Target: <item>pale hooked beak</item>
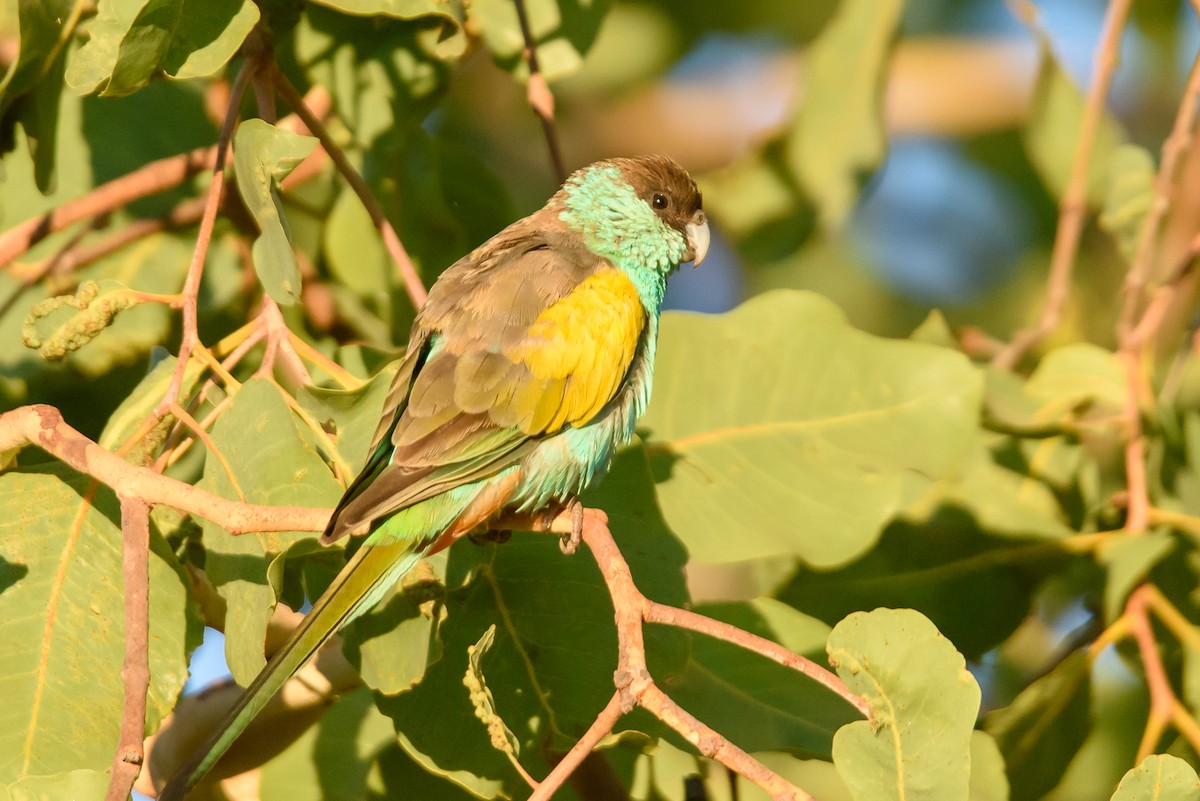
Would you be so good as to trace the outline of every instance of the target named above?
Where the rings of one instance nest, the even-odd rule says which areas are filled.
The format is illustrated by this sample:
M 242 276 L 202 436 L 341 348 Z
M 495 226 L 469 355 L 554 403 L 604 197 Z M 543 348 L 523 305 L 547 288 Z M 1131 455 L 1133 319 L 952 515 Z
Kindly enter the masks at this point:
M 688 243 L 688 250 L 685 254 L 684 261 L 692 260 L 694 268 L 699 266 L 706 256 L 710 246 L 710 230 L 703 211 L 697 211 L 690 221 L 685 226 Z

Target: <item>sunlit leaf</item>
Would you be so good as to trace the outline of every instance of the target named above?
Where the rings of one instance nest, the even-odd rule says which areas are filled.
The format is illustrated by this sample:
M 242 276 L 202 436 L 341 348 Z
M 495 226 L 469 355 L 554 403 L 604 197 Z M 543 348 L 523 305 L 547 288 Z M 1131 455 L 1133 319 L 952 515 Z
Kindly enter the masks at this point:
M 98 92 L 103 96 L 123 96 L 139 90 L 160 72 L 181 79 L 211 75 L 223 66 L 236 52 L 259 18 L 258 7 L 250 0 L 100 0 L 97 15 L 89 29 L 89 40 L 74 56 L 65 76 L 68 84 L 80 93 Z
M 265 290 L 278 304 L 291 305 L 300 297 L 301 279 L 292 248 L 289 231 L 278 192 L 278 183 L 311 152 L 317 143 L 317 138 L 297 134 L 278 128 L 258 119 L 250 119 L 238 126 L 234 136 L 234 162 L 239 190 L 243 200 L 259 225 L 260 233 L 253 246 L 254 265 Z
M 913 610 L 879 610 L 851 615 L 834 628 L 828 643 L 829 658 L 848 687 L 868 700 L 875 720 L 850 723 L 838 731 L 833 742 L 833 762 L 857 801 L 965 801 L 969 798 L 970 750 L 973 729 L 980 702 L 980 690 L 961 656 L 929 621 Z
M 664 515 L 695 558 L 712 563 L 790 554 L 822 568 L 844 564 L 869 548 L 903 503 L 905 476 L 916 482 L 953 473 L 974 446 L 982 383 L 980 375 L 960 353 L 919 343 L 879 339 L 850 328 L 834 305 L 813 294 L 779 291 L 757 297 L 720 318 L 676 313 L 664 315 L 652 402 L 640 425 L 648 429 L 647 445 Z

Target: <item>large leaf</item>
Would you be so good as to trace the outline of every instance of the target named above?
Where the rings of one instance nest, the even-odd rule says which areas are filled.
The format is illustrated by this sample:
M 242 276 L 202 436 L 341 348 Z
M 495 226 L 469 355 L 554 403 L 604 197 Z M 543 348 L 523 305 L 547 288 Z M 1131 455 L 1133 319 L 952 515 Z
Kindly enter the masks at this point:
M 920 343 L 880 339 L 852 329 L 833 304 L 813 294 L 786 291 L 763 294 L 721 318 L 672 313 L 664 315 L 653 399 L 642 423 L 649 431 L 647 447 L 664 515 L 697 560 L 720 562 L 794 554 L 817 567 L 844 564 L 868 549 L 904 502 L 904 477 L 916 482 L 952 474 L 974 446 L 981 391 L 981 376 L 960 353 Z
M 617 651 L 611 600 L 595 563 L 585 548 L 569 558 L 560 552 L 554 537 L 519 533 L 507 544 L 477 548 L 465 542 L 452 547 L 447 572 L 446 619 L 441 623 L 442 656 L 411 691 L 380 701 L 381 710 L 393 718 L 406 750 L 428 769 L 448 777 L 482 797 L 491 797 L 503 787 L 516 788 L 518 781 L 509 762 L 491 747 L 485 726 L 476 718 L 463 678 L 467 670 L 467 651 L 492 624 L 497 628 L 495 643 L 486 656 L 486 675 L 497 713 L 518 738 L 522 762 L 533 771 L 544 747 L 565 751 L 586 730 L 612 694 Z M 585 498 L 586 505 L 603 507 L 610 516 L 610 527 L 642 591 L 658 601 L 680 605 L 687 599 L 681 570 L 685 554 L 659 518 L 645 461 L 639 448 L 622 452 L 609 477 Z M 677 673 L 686 659 L 684 638 L 675 632 L 650 631 L 646 639 L 653 672 L 664 682 Z M 621 723 L 639 728 L 646 722 L 627 718 Z
M 211 431 L 211 439 L 219 454 L 207 453 L 201 487 L 228 498 L 268 505 L 334 506 L 343 491 L 318 453 L 312 432 L 300 425 L 275 385 L 256 377 L 243 385 Z M 314 534 L 297 532 L 253 533 L 235 536 L 209 521 L 203 521 L 203 540 L 206 550 L 205 571 L 228 606 L 225 622 L 226 658 L 234 678 L 245 687 L 265 663 L 264 646 L 267 625 L 278 597 L 281 571 L 273 573 L 271 569 L 293 543 L 302 542 L 307 549 Z
M 843 0 L 836 15 L 809 52 L 805 76 L 805 93 L 799 115 L 786 139 L 787 159 L 800 184 L 817 204 L 823 224 L 838 228 L 854 206 L 861 178 L 882 160 L 886 145 L 882 116 L 882 92 L 891 45 L 904 5 L 903 0 Z
M 1045 676 L 1032 683 L 1009 706 L 989 713 L 984 727 L 996 740 L 1004 756 L 1012 783 L 1012 801 L 1033 801 L 1040 798 L 1060 781 L 1069 764 L 1082 745 L 1089 732 L 1091 723 L 1090 668 L 1086 654 L 1080 651 L 1071 655 Z
M 1121 781 L 1111 801 L 1197 801 L 1200 797 L 1200 781 L 1194 768 L 1183 760 L 1171 755 L 1152 755 L 1147 757 L 1136 767 L 1130 770 Z
M 260 233 L 252 248 L 254 265 L 265 290 L 278 303 L 291 306 L 300 296 L 301 280 L 278 190 L 279 182 L 311 152 L 317 143 L 317 138 L 296 134 L 273 126 L 259 119 L 252 119 L 239 124 L 234 137 L 234 163 L 239 191 L 247 207 L 259 225 Z
M 878 607 L 908 607 L 919 609 L 969 658 L 977 658 L 1006 639 L 1026 617 L 1040 577 L 1063 563 L 1055 548 L 988 536 L 972 520 L 956 510 L 944 510 L 920 527 L 901 521 L 889 526 L 876 546 L 856 562 L 831 572 L 801 568 L 778 593 L 779 599 L 832 625 L 848 614 Z
M 828 759 L 830 743 L 838 727 L 859 717 L 856 710 L 824 687 L 790 669 L 737 646 L 700 635 L 692 635 L 688 663 L 664 687 L 681 706 L 746 751 L 783 751 Z M 769 598 L 748 602 L 702 605 L 694 610 L 782 644 L 790 650 L 821 663 L 828 629 L 824 624 Z
M 89 41 L 74 55 L 66 75 L 67 84 L 81 93 L 99 92 L 102 96 L 123 96 L 134 92 L 148 84 L 160 72 L 181 79 L 211 75 L 223 66 L 237 51 L 259 18 L 258 8 L 252 0 L 99 0 L 97 16 L 89 28 Z
M 372 765 L 378 754 L 395 742 L 391 722 L 375 709 L 369 692 L 361 689 L 341 696 L 322 717 L 319 723 L 303 735 L 287 749 L 262 767 L 260 798 L 264 801 L 354 801 L 363 797 Z
M 16 147 L 15 124 L 20 123 L 24 130 L 33 166 L 36 185 L 44 193 L 50 193 L 54 187 L 54 172 L 62 79 L 66 63 L 67 45 L 74 31 L 78 16 L 72 9 L 79 4 L 68 0 L 24 0 L 0 4 L 0 39 L 16 45 L 16 52 L 7 59 L 6 70 L 0 78 L 0 156 Z
M 116 748 L 123 698 L 124 603 L 121 561 L 120 512 L 114 494 L 56 463 L 43 468 L 0 474 L 0 635 L 6 643 L 0 674 L 0 695 L 6 700 L 0 712 L 0 788 L 17 782 L 25 789 L 9 788 L 13 798 L 39 798 L 29 781 L 77 770 L 106 771 Z M 188 607 L 188 582 L 170 551 L 152 529 L 150 565 L 150 682 L 146 731 L 152 731 L 172 707 L 187 676 L 187 652 L 199 643 L 199 621 Z M 78 776 L 59 780 L 61 790 L 92 779 Z
M 927 619 L 912 610 L 879 610 L 851 615 L 835 627 L 828 641 L 829 658 L 850 689 L 868 699 L 875 721 L 858 721 L 844 726 L 833 739 L 833 759 L 839 773 L 857 801 L 968 801 L 969 791 L 971 738 L 980 700 L 980 690 L 961 656 Z

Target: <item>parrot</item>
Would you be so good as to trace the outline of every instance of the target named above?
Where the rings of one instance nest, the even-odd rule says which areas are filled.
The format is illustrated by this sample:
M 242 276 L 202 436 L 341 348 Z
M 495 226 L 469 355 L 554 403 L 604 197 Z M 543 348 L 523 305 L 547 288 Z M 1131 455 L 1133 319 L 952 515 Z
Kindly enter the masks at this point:
M 582 510 L 577 497 L 606 471 L 615 451 L 632 439 L 635 423 L 650 398 L 660 315 L 668 276 L 686 261 L 698 266 L 709 250 L 710 234 L 699 188 L 689 174 L 671 158 L 658 155 L 600 160 L 573 173 L 541 209 L 507 227 L 442 272 L 414 320 L 404 357 L 389 388 L 365 466 L 347 488 L 319 540 L 326 545 L 352 534 L 366 536 L 323 594 L 190 760 L 168 781 L 158 798 L 179 801 L 216 763 L 263 707 L 336 631 L 374 606 L 415 563 L 504 516 L 572 511 L 578 538 Z

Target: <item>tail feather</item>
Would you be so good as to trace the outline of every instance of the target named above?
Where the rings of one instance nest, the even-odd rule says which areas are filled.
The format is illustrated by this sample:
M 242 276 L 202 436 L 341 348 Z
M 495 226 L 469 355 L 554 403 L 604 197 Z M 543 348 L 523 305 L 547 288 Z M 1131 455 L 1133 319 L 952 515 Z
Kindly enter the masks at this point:
M 179 769 L 159 794 L 159 801 L 180 801 L 222 757 L 241 733 L 294 673 L 301 668 L 336 631 L 358 615 L 370 609 L 383 595 L 422 555 L 418 542 L 406 541 L 374 546 L 364 546 L 354 555 L 318 600 L 286 643 L 271 659 L 192 758 Z

